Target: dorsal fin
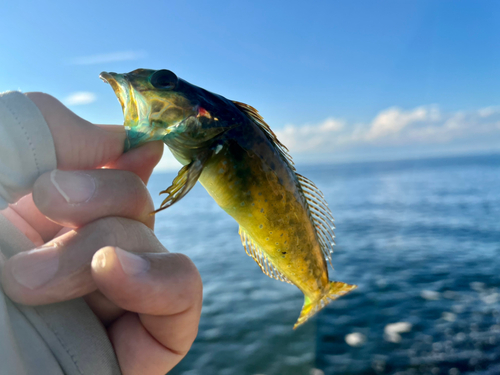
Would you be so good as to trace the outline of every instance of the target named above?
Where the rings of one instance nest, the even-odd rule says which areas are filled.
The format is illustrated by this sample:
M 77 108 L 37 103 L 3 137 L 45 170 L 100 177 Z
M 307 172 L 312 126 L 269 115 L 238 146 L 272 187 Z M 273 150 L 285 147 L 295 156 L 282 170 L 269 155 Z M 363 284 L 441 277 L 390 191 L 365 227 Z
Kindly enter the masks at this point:
M 257 125 L 262 129 L 264 133 L 271 142 L 276 148 L 279 152 L 284 161 L 289 165 L 291 169 L 295 172 L 295 169 L 293 161 L 286 146 L 281 143 L 278 139 L 275 134 L 261 116 L 256 109 L 251 106 L 237 101 L 233 101 L 234 104 Z
M 254 259 L 261 269 L 263 273 L 272 278 L 285 282 L 292 284 L 292 282 L 275 267 L 269 260 L 265 252 L 261 250 L 259 246 L 255 243 L 240 225 L 239 232 L 242 243 L 244 247 L 247 254 Z
M 283 160 L 286 162 L 297 177 L 299 185 L 308 205 L 310 217 L 315 227 L 317 238 L 319 242 L 324 256 L 333 268 L 331 261 L 331 255 L 333 252 L 334 241 L 335 235 L 333 229 L 335 228 L 334 219 L 323 194 L 312 181 L 297 173 L 292 159 L 287 148 L 278 139 L 269 126 L 255 108 L 241 102 L 233 101 L 234 104 L 258 126 L 262 129 L 264 133 L 280 154 Z
M 334 228 L 335 230 L 334 218 L 322 193 L 313 182 L 300 174 L 296 173 L 299 183 L 308 205 L 310 215 L 315 227 L 318 240 L 325 258 L 333 268 L 331 261 L 331 255 L 333 252 L 333 247 L 335 244 L 335 239 Z

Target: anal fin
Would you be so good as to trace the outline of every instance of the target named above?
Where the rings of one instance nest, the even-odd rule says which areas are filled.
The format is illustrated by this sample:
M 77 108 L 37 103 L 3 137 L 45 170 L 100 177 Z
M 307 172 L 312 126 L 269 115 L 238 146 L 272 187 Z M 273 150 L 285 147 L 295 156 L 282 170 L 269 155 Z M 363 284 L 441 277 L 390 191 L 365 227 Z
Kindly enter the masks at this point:
M 239 232 L 242 243 L 244 247 L 247 254 L 254 259 L 264 273 L 271 278 L 292 284 L 293 284 L 290 280 L 273 265 L 264 251 L 255 243 L 240 225 Z

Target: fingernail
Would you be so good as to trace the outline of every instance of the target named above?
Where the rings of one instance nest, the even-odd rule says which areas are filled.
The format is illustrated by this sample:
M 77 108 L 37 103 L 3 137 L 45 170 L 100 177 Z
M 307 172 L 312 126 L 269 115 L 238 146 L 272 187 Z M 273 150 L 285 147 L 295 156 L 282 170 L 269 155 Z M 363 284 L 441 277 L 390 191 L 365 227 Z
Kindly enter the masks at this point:
M 12 258 L 11 272 L 16 282 L 32 290 L 41 287 L 52 279 L 55 275 L 59 267 L 59 256 L 57 247 L 52 246 L 50 247 L 43 247 L 21 253 Z
M 103 251 L 99 251 L 93 256 L 91 264 L 91 268 L 96 269 L 102 268 L 102 269 L 106 267 L 106 259 L 105 252 Z
M 88 201 L 93 195 L 95 191 L 96 185 L 94 180 L 91 176 L 81 172 L 76 172 L 53 170 L 50 175 L 50 179 L 54 186 L 67 202 L 73 204 L 82 203 Z
M 130 276 L 135 276 L 148 270 L 150 265 L 148 261 L 141 257 L 121 249 L 115 246 L 115 252 L 124 272 Z

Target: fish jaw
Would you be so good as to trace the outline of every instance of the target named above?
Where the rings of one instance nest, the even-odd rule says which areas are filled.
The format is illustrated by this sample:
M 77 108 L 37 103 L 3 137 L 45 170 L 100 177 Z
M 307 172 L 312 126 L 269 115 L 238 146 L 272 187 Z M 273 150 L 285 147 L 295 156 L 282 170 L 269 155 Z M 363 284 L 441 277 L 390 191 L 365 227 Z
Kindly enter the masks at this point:
M 129 86 L 128 81 L 125 80 L 122 74 L 118 74 L 113 72 L 100 72 L 99 78 L 110 85 L 115 93 L 122 107 L 124 114 L 129 101 L 128 95 L 129 91 Z
M 102 72 L 99 77 L 106 83 L 110 84 L 122 107 L 124 118 L 124 125 L 126 132 L 127 138 L 125 142 L 125 151 L 138 147 L 150 141 L 161 140 L 165 137 L 165 129 L 155 127 L 149 122 L 150 107 L 145 98 L 135 90 L 133 86 L 127 78 L 125 74 L 120 74 L 112 72 Z

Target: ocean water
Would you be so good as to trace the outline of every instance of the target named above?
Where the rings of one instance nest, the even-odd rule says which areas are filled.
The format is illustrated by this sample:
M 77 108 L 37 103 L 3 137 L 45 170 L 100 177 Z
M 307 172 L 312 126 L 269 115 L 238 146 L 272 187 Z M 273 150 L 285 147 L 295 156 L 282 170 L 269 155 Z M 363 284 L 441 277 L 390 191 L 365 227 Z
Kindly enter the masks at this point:
M 337 247 L 333 257 L 334 271 L 330 272 L 331 279 L 357 284 L 358 289 L 332 303 L 313 319 L 296 330 L 292 329 L 302 307 L 303 296 L 294 286 L 271 279 L 263 274 L 253 260 L 245 254 L 239 238 L 237 224 L 221 210 L 199 184 L 180 202 L 157 216 L 156 232 L 163 244 L 172 252 L 181 252 L 191 257 L 200 271 L 204 284 L 204 301 L 199 334 L 189 354 L 170 374 L 181 375 L 229 374 L 302 375 L 343 374 L 500 374 L 500 155 L 457 158 L 298 167 L 298 171 L 313 180 L 324 193 L 336 220 Z M 149 186 L 158 207 L 162 199 L 156 193 L 169 186 L 176 174 L 158 173 L 153 175 Z

